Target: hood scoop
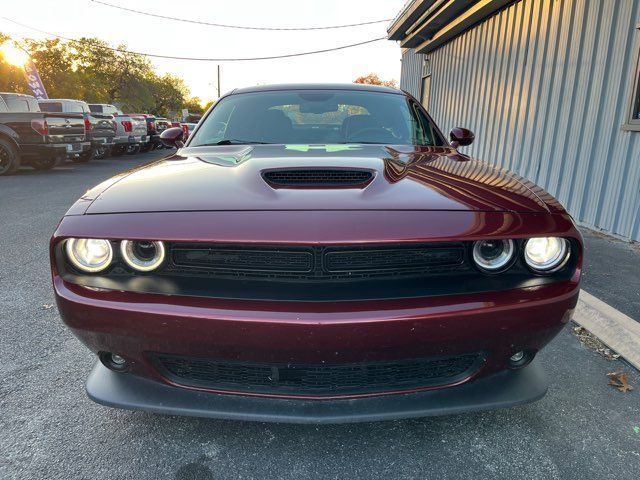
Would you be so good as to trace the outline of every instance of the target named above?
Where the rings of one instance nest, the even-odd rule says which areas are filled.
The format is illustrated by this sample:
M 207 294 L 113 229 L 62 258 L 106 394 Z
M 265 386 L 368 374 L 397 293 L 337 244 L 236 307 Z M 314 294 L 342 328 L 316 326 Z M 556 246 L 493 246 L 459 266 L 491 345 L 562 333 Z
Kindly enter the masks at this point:
M 262 174 L 263 179 L 273 188 L 363 188 L 373 180 L 374 176 L 373 171 L 365 169 L 337 168 L 304 168 L 290 169 L 278 169 L 263 171 Z

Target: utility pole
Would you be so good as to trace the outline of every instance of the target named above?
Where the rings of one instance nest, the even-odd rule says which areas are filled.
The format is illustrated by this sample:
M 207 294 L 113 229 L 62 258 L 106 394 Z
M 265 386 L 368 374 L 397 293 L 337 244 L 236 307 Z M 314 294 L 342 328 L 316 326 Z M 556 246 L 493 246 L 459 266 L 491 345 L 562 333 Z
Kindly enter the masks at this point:
M 217 93 L 218 99 L 219 99 L 221 95 L 220 80 L 220 66 L 218 63 L 217 68 Z

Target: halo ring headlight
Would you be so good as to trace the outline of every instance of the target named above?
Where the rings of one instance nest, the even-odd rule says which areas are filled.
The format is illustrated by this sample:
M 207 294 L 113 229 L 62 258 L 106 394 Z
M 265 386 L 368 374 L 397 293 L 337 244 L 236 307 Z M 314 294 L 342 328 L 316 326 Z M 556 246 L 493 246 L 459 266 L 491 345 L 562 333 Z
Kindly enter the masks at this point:
M 105 239 L 73 238 L 68 238 L 65 243 L 65 248 L 67 257 L 76 268 L 82 271 L 90 273 L 96 273 L 105 269 L 110 265 L 113 258 L 113 250 L 110 241 Z
M 567 240 L 559 237 L 535 237 L 527 240 L 524 247 L 524 258 L 526 263 L 532 270 L 542 273 L 551 273 L 564 265 L 569 256 L 569 248 Z
M 485 271 L 495 273 L 503 270 L 507 268 L 515 257 L 515 246 L 513 240 L 509 239 L 494 239 L 489 240 L 483 240 L 474 242 L 472 255 L 475 263 L 479 268 Z
M 165 258 L 165 249 L 163 241 L 140 241 L 122 240 L 120 246 L 121 255 L 128 266 L 137 271 L 148 272 L 157 269 L 163 262 Z

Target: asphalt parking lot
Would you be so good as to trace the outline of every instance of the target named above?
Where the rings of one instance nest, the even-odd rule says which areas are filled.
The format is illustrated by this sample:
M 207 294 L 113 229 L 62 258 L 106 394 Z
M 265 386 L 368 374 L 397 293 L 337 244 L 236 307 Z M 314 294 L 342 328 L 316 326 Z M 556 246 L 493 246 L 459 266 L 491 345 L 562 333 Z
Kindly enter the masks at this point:
M 69 164 L 46 173 L 25 169 L 15 176 L 0 178 L 0 435 L 0 479 L 178 479 L 277 478 L 292 479 L 323 478 L 582 479 L 636 479 L 640 477 L 640 389 L 638 372 L 620 361 L 610 361 L 580 344 L 568 327 L 539 355 L 549 374 L 551 386 L 547 396 L 535 404 L 486 413 L 368 424 L 316 426 L 246 423 L 162 416 L 104 408 L 89 401 L 84 392 L 84 381 L 95 359 L 64 327 L 58 317 L 49 276 L 47 241 L 67 208 L 83 191 L 116 173 L 163 156 L 167 151 L 95 161 L 85 165 Z M 633 317 L 638 310 L 637 267 L 640 263 L 640 252 L 617 241 L 588 234 L 588 251 L 614 252 L 611 256 L 587 262 L 585 288 Z M 626 371 L 635 391 L 623 394 L 607 385 L 607 372 Z

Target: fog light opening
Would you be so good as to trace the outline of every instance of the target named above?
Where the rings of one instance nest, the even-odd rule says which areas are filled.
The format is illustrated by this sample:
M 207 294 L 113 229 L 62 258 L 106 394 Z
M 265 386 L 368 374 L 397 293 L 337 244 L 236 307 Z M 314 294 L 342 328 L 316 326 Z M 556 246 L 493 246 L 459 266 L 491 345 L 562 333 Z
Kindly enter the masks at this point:
M 508 360 L 508 364 L 510 368 L 515 369 L 521 368 L 529 364 L 533 359 L 535 355 L 535 351 L 519 351 L 514 353 L 510 356 Z
M 117 354 L 109 352 L 100 352 L 99 357 L 104 366 L 114 371 L 121 372 L 128 370 L 129 366 L 127 359 Z

